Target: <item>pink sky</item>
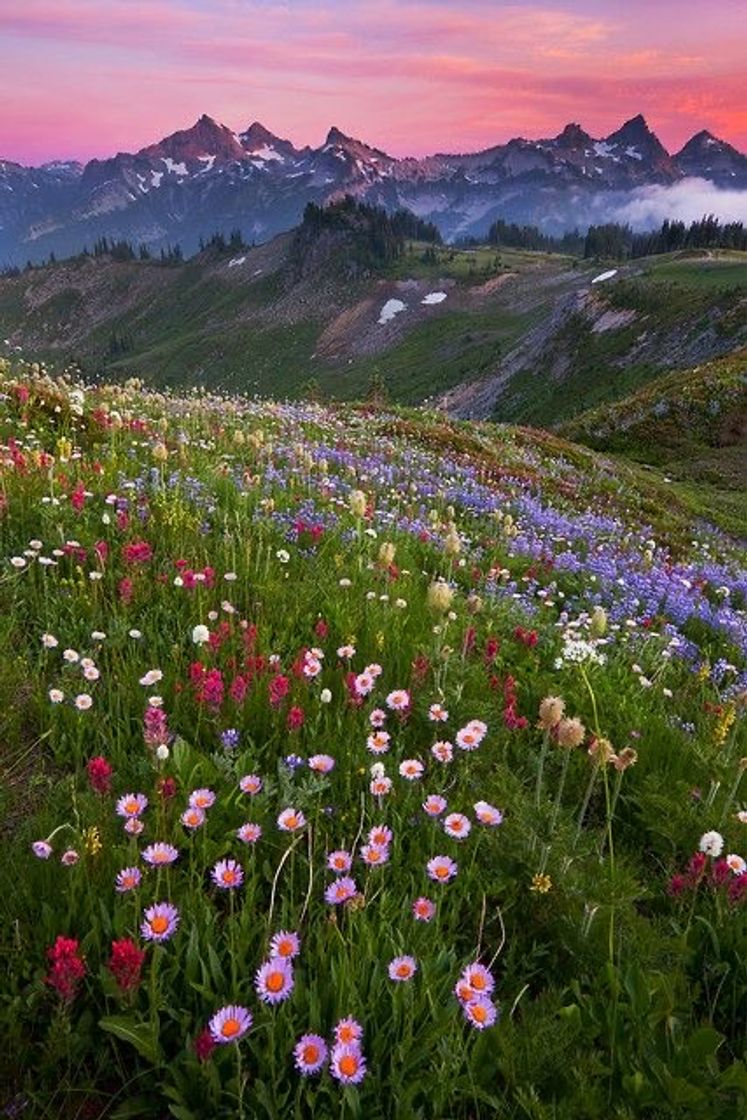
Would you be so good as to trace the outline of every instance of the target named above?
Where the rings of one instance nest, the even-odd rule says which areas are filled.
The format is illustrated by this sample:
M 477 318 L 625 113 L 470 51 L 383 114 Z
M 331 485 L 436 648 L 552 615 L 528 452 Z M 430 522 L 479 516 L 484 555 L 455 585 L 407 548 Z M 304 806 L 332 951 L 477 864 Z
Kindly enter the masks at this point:
M 473 150 L 519 136 L 551 136 L 573 119 L 597 136 L 611 132 L 625 119 L 641 111 L 670 151 L 703 127 L 747 151 L 747 2 L 739 0 L 458 0 L 170 0 L 0 0 L 0 157 L 33 164 L 56 158 L 88 158 L 137 149 L 193 122 L 204 112 L 239 131 L 255 119 L 298 144 L 320 144 L 330 124 L 397 155 Z

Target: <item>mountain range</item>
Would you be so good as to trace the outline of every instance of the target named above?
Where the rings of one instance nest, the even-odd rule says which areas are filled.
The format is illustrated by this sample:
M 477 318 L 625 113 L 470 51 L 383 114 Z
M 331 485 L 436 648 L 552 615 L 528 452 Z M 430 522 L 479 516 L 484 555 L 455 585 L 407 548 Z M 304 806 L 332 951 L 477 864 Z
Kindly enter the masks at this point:
M 238 228 L 247 241 L 262 242 L 297 225 L 307 202 L 325 203 L 348 193 L 391 210 L 404 207 L 436 224 L 446 239 L 483 235 L 496 218 L 535 224 L 552 234 L 585 224 L 637 188 L 675 184 L 692 176 L 722 187 L 747 190 L 747 156 L 706 131 L 697 132 L 676 155 L 669 154 L 640 114 L 606 137 L 597 140 L 573 122 L 551 139 L 529 140 L 520 137 L 475 153 L 396 158 L 332 127 L 320 148 L 298 147 L 255 122 L 238 134 L 204 114 L 195 124 L 142 149 L 86 163 L 57 161 L 33 168 L 0 159 L 0 264 L 16 264 L 75 254 L 104 236 L 158 249 L 177 243 L 188 256 L 212 231 Z

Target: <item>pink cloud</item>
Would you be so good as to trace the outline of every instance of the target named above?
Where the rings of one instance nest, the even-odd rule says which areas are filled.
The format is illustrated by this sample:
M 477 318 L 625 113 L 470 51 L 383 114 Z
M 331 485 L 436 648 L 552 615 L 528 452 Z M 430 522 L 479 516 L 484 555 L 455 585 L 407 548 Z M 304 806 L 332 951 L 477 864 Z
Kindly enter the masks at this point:
M 294 0 L 293 4 L 251 0 L 27 0 L 13 12 L 0 9 L 0 33 L 9 50 L 0 77 L 0 156 L 34 162 L 51 157 L 106 155 L 118 149 L 137 149 L 207 112 L 237 129 L 256 118 L 299 143 L 319 143 L 331 122 L 397 155 L 488 146 L 516 135 L 551 135 L 572 118 L 597 135 L 609 132 L 625 118 L 642 110 L 668 147 L 677 147 L 698 128 L 707 127 L 739 146 L 747 144 L 741 53 L 747 27 L 746 7 L 728 2 L 719 5 L 718 21 L 692 0 L 663 0 L 659 3 L 565 0 L 502 4 L 486 0 Z

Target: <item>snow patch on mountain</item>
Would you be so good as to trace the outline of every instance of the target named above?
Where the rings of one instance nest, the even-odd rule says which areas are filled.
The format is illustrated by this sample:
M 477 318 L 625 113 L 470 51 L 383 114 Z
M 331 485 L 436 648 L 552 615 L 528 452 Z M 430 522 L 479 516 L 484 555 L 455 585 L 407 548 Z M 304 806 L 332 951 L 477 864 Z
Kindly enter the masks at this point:
M 442 291 L 436 291 L 425 295 L 421 302 L 423 305 L 436 305 L 447 299 L 447 293 Z
M 396 299 L 388 299 L 382 308 L 378 320 L 378 325 L 383 325 L 392 320 L 398 314 L 406 310 L 407 305 L 402 300 Z

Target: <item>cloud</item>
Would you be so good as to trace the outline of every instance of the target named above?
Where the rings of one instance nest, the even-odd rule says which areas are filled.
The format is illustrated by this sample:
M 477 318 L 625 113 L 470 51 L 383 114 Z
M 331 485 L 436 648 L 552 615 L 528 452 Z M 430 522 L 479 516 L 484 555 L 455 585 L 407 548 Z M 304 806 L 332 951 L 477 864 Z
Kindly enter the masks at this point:
M 742 221 L 747 223 L 747 190 L 736 190 L 722 189 L 705 179 L 690 177 L 670 186 L 657 185 L 635 188 L 624 202 L 613 206 L 608 213 L 608 220 L 629 224 L 635 230 L 644 230 L 658 227 L 666 219 L 683 221 L 687 224 L 700 219 L 707 214 L 712 214 L 723 221 Z

